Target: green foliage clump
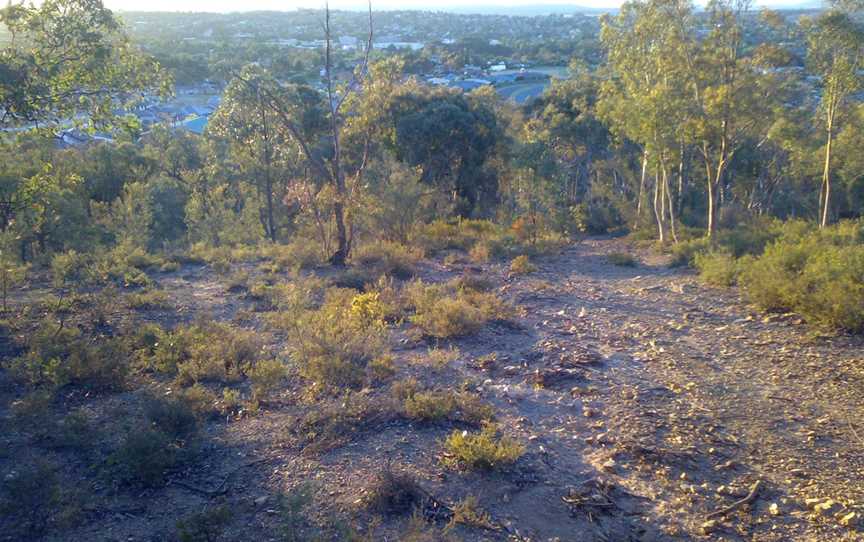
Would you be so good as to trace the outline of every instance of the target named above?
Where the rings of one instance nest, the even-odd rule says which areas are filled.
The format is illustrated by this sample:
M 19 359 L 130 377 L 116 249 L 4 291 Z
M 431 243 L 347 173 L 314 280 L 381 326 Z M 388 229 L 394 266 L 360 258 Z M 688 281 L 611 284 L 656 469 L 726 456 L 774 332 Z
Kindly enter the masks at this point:
M 126 296 L 126 302 L 129 307 L 133 309 L 146 310 L 152 310 L 167 309 L 171 307 L 170 298 L 166 291 L 154 289 L 146 289 L 146 290 L 131 293 Z
M 486 421 L 491 421 L 494 417 L 494 411 L 491 406 L 483 402 L 475 395 L 465 392 L 458 392 L 450 389 L 428 390 L 421 390 L 416 380 L 406 379 L 393 384 L 391 391 L 394 398 L 401 403 L 401 412 L 407 418 L 418 421 L 433 422 L 445 420 L 460 421 L 472 424 L 476 424 Z
M 360 247 L 352 256 L 353 263 L 374 272 L 374 274 L 391 276 L 402 279 L 407 279 L 414 275 L 416 265 L 422 257 L 422 253 L 395 242 L 381 241 Z
M 376 514 L 391 517 L 405 515 L 413 512 L 423 501 L 425 497 L 424 492 L 414 477 L 406 473 L 397 473 L 388 467 L 383 470 L 376 478 L 365 494 L 365 503 L 368 509 Z
M 798 228 L 793 228 L 767 247 L 761 256 L 747 260 L 741 267 L 740 283 L 751 301 L 765 310 L 789 310 L 797 312 L 814 324 L 857 332 L 864 330 L 864 223 L 849 221 L 821 230 L 802 233 Z
M 636 267 L 639 263 L 638 259 L 629 253 L 619 252 L 614 252 L 607 255 L 606 259 L 610 264 L 623 267 Z
M 294 300 L 286 300 L 285 310 L 271 318 L 272 324 L 288 333 L 288 350 L 301 375 L 313 384 L 313 392 L 357 387 L 365 380 L 367 365 L 373 360 L 386 354 L 386 327 L 384 321 L 385 309 L 376 292 L 360 294 L 353 290 L 338 288 L 328 288 L 325 293 L 323 302 L 317 306 L 308 298 L 308 293 L 298 292 Z
M 410 320 L 426 334 L 434 337 L 445 338 L 463 336 L 475 333 L 490 321 L 506 320 L 512 316 L 513 312 L 512 308 L 492 293 L 463 289 L 457 289 L 451 284 L 436 284 L 428 285 L 418 281 L 408 285 L 405 290 L 406 303 L 415 310 Z
M 699 271 L 701 279 L 706 283 L 717 286 L 732 286 L 737 283 L 741 267 L 738 260 L 731 254 L 727 252 L 714 251 L 705 253 L 698 253 L 695 257 L 695 266 Z
M 330 450 L 350 441 L 355 435 L 372 429 L 395 418 L 396 412 L 391 401 L 372 398 L 366 393 L 349 391 L 341 396 L 318 406 L 307 413 L 291 427 L 291 431 L 297 438 L 305 453 L 314 454 Z
M 69 384 L 97 390 L 115 390 L 124 388 L 130 367 L 130 352 L 122 340 L 114 338 L 91 341 L 78 328 L 65 326 L 62 322 L 58 323 L 45 319 L 28 340 L 26 353 L 10 362 L 9 367 L 13 375 L 33 387 L 55 389 Z
M 204 510 L 187 515 L 176 522 L 177 536 L 180 542 L 216 542 L 233 516 L 230 508 L 225 504 L 208 508 Z
M 488 470 L 513 463 L 521 457 L 525 451 L 524 446 L 507 436 L 497 437 L 497 427 L 491 423 L 486 423 L 478 433 L 469 433 L 468 431 L 454 430 L 444 442 L 445 455 L 444 464 L 453 467 L 462 467 L 475 470 Z
M 519 255 L 511 261 L 510 270 L 513 275 L 523 275 L 532 273 L 536 271 L 537 267 L 532 263 L 527 255 Z
M 188 385 L 201 381 L 210 381 L 228 382 L 240 379 L 247 368 L 255 364 L 261 357 L 261 342 L 255 332 L 234 327 L 225 323 L 208 322 L 181 327 L 164 335 L 155 347 L 148 361 L 153 368 L 161 372 L 176 375 L 179 384 Z
M 173 440 L 160 430 L 153 428 L 139 428 L 129 432 L 124 438 L 120 446 L 108 457 L 107 462 L 110 471 L 119 479 L 127 483 L 139 483 L 147 487 L 154 487 L 162 484 L 167 470 L 177 465 L 182 461 L 183 455 L 182 443 Z
M 259 401 L 267 399 L 278 387 L 283 379 L 287 376 L 288 372 L 287 367 L 281 361 L 274 359 L 265 359 L 257 362 L 248 369 L 246 374 L 250 381 L 252 392 L 252 400 Z
M 598 198 L 589 202 L 585 202 L 575 205 L 570 208 L 570 217 L 574 228 L 578 233 L 599 234 L 603 234 L 622 226 L 623 222 L 623 218 L 619 209 L 607 200 Z
M 57 467 L 44 461 L 40 461 L 30 465 L 19 465 L 12 472 L 4 473 L 3 483 L 0 487 L 0 512 L 3 518 L 0 523 L 10 530 L 5 534 L 19 535 L 24 539 L 32 539 L 40 537 L 48 527 L 50 520 L 56 513 L 63 500 L 62 489 L 57 472 Z M 9 519 L 11 524 L 4 520 Z

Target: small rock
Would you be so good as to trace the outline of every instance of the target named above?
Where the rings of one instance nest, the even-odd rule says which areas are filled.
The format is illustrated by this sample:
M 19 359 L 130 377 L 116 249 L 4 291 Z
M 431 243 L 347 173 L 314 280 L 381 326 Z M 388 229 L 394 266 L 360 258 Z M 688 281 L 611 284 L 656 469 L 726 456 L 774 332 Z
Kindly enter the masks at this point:
M 262 496 L 260 497 L 259 497 L 254 500 L 254 504 L 257 506 L 260 506 L 264 504 L 268 501 L 268 496 Z
M 611 458 L 605 462 L 601 465 L 601 469 L 605 472 L 611 473 L 615 471 L 617 464 L 615 460 Z
M 768 512 L 773 516 L 778 516 L 780 513 L 779 507 L 778 507 L 777 503 L 772 503 L 769 507 Z

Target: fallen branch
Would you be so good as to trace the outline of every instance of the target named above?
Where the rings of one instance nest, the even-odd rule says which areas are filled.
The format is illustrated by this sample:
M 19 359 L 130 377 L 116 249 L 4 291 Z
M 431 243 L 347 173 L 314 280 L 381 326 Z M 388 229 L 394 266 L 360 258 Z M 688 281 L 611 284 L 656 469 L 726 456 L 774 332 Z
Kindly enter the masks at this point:
M 225 494 L 228 490 L 227 483 L 233 475 L 242 469 L 268 460 L 268 458 L 258 458 L 258 459 L 242 464 L 227 474 L 220 484 L 213 490 L 199 487 L 181 480 L 174 480 L 173 484 L 186 489 L 212 498 L 213 497 Z
M 762 481 L 758 479 L 751 488 L 747 496 L 733 503 L 726 507 L 711 513 L 706 516 L 706 519 L 712 519 L 717 517 L 724 516 L 742 506 L 752 503 L 756 498 L 761 487 Z

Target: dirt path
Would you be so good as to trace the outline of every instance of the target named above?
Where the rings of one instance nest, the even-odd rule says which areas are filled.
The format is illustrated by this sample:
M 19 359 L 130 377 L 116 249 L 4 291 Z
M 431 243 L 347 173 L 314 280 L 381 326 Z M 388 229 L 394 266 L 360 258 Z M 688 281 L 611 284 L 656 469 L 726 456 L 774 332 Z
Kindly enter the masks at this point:
M 541 264 L 540 272 L 510 281 L 501 290 L 524 309 L 525 333 L 488 338 L 473 347 L 473 354 L 496 353 L 499 361 L 489 372 L 483 391 L 505 405 L 509 423 L 532 442 L 531 455 L 544 465 L 545 490 L 523 492 L 522 501 L 504 509 L 530 539 L 576 540 L 573 528 L 598 540 L 709 539 L 728 540 L 863 540 L 860 524 L 864 503 L 864 363 L 861 339 L 817 337 L 793 315 L 766 317 L 750 310 L 733 291 L 704 288 L 692 274 L 668 269 L 657 255 L 641 254 L 644 263 L 635 268 L 617 267 L 606 262 L 608 252 L 632 250 L 619 240 L 588 240 Z M 708 520 L 711 513 L 747 496 L 756 481 L 762 481 L 752 503 Z M 565 510 L 582 526 L 550 521 Z M 530 518 L 543 498 L 551 513 Z

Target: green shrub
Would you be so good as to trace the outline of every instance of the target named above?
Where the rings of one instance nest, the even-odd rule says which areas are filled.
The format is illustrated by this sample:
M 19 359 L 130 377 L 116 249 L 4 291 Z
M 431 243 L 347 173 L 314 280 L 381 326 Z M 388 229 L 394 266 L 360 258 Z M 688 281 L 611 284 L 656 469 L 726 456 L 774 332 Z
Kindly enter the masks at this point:
M 179 385 L 189 385 L 201 381 L 210 381 L 228 382 L 238 380 L 246 366 L 255 362 L 261 357 L 261 343 L 257 334 L 253 331 L 237 328 L 225 323 L 203 323 L 179 328 L 165 335 L 155 348 L 150 364 L 158 371 L 176 375 Z
M 435 337 L 444 338 L 463 336 L 475 333 L 490 321 L 505 320 L 511 317 L 513 313 L 512 308 L 493 294 L 471 290 L 457 290 L 450 284 L 426 285 L 419 281 L 406 286 L 405 293 L 408 305 L 414 308 L 414 313 L 410 318 L 411 322 L 418 326 L 425 334 Z
M 147 397 L 144 402 L 144 412 L 145 418 L 151 425 L 162 433 L 175 439 L 182 439 L 194 433 L 198 427 L 198 418 L 189 403 L 180 398 Z
M 15 539 L 16 534 L 21 536 L 20 540 L 28 540 L 40 538 L 47 528 L 51 518 L 56 512 L 62 501 L 62 490 L 57 473 L 57 467 L 44 461 L 38 461 L 32 465 L 19 465 L 12 472 L 4 473 L 3 482 L 0 486 L 0 510 L 4 519 L 0 520 L 0 524 L 12 530 L 5 533 Z M 7 517 L 11 524 L 6 522 Z
M 761 256 L 747 260 L 739 265 L 742 269 L 740 281 L 749 299 L 758 306 L 767 310 L 788 310 L 798 312 L 810 322 L 822 326 L 858 332 L 864 330 L 864 222 L 843 222 L 827 229 L 807 232 L 794 223 L 777 241 L 770 244 Z
M 529 257 L 526 255 L 520 255 L 513 259 L 510 266 L 510 272 L 515 275 L 523 275 L 532 273 L 536 271 L 537 267 L 531 263 Z
M 416 265 L 422 257 L 422 253 L 395 242 L 379 241 L 379 242 L 363 246 L 356 250 L 352 257 L 352 262 L 356 265 L 372 270 L 378 275 L 387 275 L 402 279 L 407 279 L 414 275 Z
M 711 246 L 710 241 L 706 238 L 700 238 L 691 240 L 679 242 L 672 247 L 672 258 L 670 262 L 670 266 L 675 267 L 688 267 L 695 265 L 695 259 L 697 254 L 707 251 Z
M 176 522 L 177 536 L 180 542 L 216 542 L 232 518 L 231 509 L 225 504 L 213 507 L 206 508 L 202 511 L 187 515 Z
M 394 473 L 388 466 L 377 476 L 365 495 L 365 502 L 368 509 L 374 513 L 387 517 L 402 516 L 413 512 L 425 500 L 425 494 L 414 477 L 406 473 Z
M 89 278 L 88 269 L 92 262 L 92 257 L 86 254 L 82 254 L 72 250 L 54 255 L 51 261 L 51 268 L 53 283 L 55 287 L 60 287 L 85 284 Z
M 29 338 L 27 351 L 24 355 L 12 360 L 9 367 L 13 375 L 33 387 L 57 388 L 69 384 L 96 390 L 116 390 L 124 387 L 129 371 L 129 362 L 130 354 L 125 343 L 119 339 L 105 339 L 95 342 L 86 339 L 79 329 L 66 326 L 45 320 Z
M 476 497 L 472 496 L 468 496 L 462 501 L 456 504 L 453 508 L 453 516 L 445 529 L 447 531 L 451 530 L 458 524 L 465 525 L 471 527 L 495 531 L 501 529 L 493 521 L 490 514 L 481 508 Z
M 695 267 L 699 270 L 701 279 L 707 283 L 717 286 L 732 286 L 737 283 L 739 272 L 739 263 L 732 254 L 725 252 L 713 252 L 695 254 Z
M 619 252 L 614 252 L 609 254 L 608 254 L 606 258 L 609 263 L 616 266 L 627 267 L 636 267 L 639 263 L 638 259 L 629 253 Z
M 458 404 L 455 396 L 452 392 L 444 391 L 417 391 L 404 400 L 403 407 L 406 416 L 409 418 L 422 421 L 436 421 L 445 419 L 450 417 L 457 408 Z
M 272 318 L 271 322 L 288 333 L 288 350 L 301 375 L 313 383 L 312 392 L 358 387 L 365 379 L 367 363 L 386 354 L 386 328 L 383 320 L 384 308 L 375 293 L 357 294 L 354 290 L 331 288 L 326 291 L 324 302 L 319 307 L 308 308 L 308 298 L 301 296 L 294 301 L 295 306 L 287 306 L 286 310 Z
M 508 437 L 498 437 L 495 425 L 487 422 L 478 433 L 469 433 L 468 431 L 454 430 L 444 443 L 445 454 L 444 463 L 449 466 L 456 467 L 462 467 L 476 470 L 481 469 L 491 469 L 516 462 L 524 453 L 525 447 Z
M 128 433 L 123 440 L 119 448 L 108 457 L 107 463 L 112 472 L 121 480 L 128 483 L 138 483 L 149 487 L 158 486 L 163 482 L 166 471 L 179 463 L 181 458 L 181 447 L 161 431 L 151 428 L 139 428 Z
M 371 430 L 394 419 L 397 414 L 391 401 L 372 398 L 367 394 L 350 391 L 339 397 L 325 403 L 321 403 L 314 409 L 310 410 L 291 427 L 291 431 L 297 438 L 305 453 L 314 454 L 330 450 L 351 441 L 356 435 Z
M 392 397 L 401 404 L 401 413 L 407 418 L 420 421 L 431 422 L 446 420 L 459 421 L 471 424 L 479 424 L 486 421 L 491 421 L 494 417 L 494 411 L 491 406 L 483 402 L 477 396 L 467 392 L 458 392 L 449 389 L 433 390 L 421 390 L 416 380 L 412 379 L 407 379 L 393 383 L 391 390 Z
M 126 301 L 129 308 L 143 310 L 154 310 L 171 308 L 170 296 L 163 290 L 148 289 L 140 292 L 131 293 L 126 296 Z
M 287 375 L 287 368 L 281 361 L 274 359 L 268 359 L 266 360 L 261 360 L 250 366 L 246 373 L 251 383 L 252 395 L 253 400 L 259 401 L 267 399 L 279 386 L 281 382 Z

